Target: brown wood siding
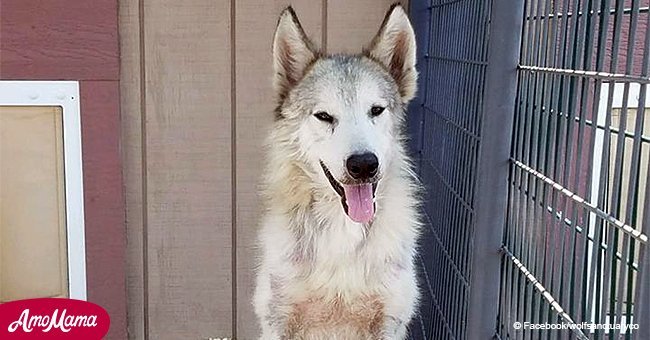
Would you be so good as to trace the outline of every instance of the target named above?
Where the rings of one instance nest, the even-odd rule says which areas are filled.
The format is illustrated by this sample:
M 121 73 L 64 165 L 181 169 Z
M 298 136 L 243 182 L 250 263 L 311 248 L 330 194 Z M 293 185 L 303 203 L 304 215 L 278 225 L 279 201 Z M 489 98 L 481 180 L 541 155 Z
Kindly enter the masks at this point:
M 140 4 L 138 0 L 120 1 L 119 12 L 120 42 L 120 67 L 121 73 L 120 90 L 122 130 L 121 128 L 123 166 L 127 229 L 126 233 L 128 242 L 127 253 L 127 274 L 128 329 L 129 339 L 145 339 L 145 321 L 144 316 L 148 313 L 147 302 L 145 298 L 145 267 L 144 222 L 143 207 L 146 203 L 144 194 L 143 179 L 144 175 L 143 160 L 146 156 L 143 151 L 144 125 L 142 93 L 143 82 L 141 63 L 141 56 L 140 9 Z
M 147 238 L 148 280 L 148 333 L 150 338 L 193 339 L 230 336 L 232 308 L 231 249 L 231 143 L 230 36 L 230 3 L 225 1 L 201 0 L 183 1 L 166 0 L 144 3 L 144 69 L 145 85 L 144 92 L 146 137 L 144 141 L 146 156 L 145 162 Z
M 170 1 L 120 0 L 122 137 L 125 189 L 127 206 L 129 333 L 131 339 L 163 338 L 236 337 L 240 339 L 256 339 L 259 335 L 251 301 L 254 285 L 254 269 L 256 262 L 255 240 L 259 214 L 258 184 L 263 160 L 262 143 L 272 119 L 275 100 L 271 85 L 272 72 L 271 41 L 279 13 L 290 2 L 241 0 L 218 2 L 203 0 Z M 327 1 L 296 0 L 291 2 L 311 38 L 319 45 L 326 39 L 328 52 L 357 52 L 373 37 L 392 1 Z
M 33 0 L 1 0 L 0 5 L 0 80 L 80 80 L 84 180 L 85 222 L 88 300 L 103 306 L 111 317 L 111 327 L 107 339 L 126 339 L 125 235 L 124 206 L 120 146 L 118 3 L 114 0 L 77 1 L 71 0 L 43 1 Z

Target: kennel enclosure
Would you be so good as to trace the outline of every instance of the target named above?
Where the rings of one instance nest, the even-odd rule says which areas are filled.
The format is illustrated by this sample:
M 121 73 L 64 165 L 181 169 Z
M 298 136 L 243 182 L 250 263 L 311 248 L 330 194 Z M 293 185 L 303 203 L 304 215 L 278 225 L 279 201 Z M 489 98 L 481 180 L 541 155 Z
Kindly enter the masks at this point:
M 648 188 L 650 141 L 647 95 L 650 41 L 648 30 L 649 1 L 627 0 L 541 0 L 509 1 L 435 0 L 411 2 L 411 13 L 418 40 L 419 96 L 410 108 L 409 133 L 420 177 L 426 189 L 423 211 L 424 230 L 419 259 L 423 297 L 419 317 L 411 327 L 413 339 L 562 338 L 650 339 L 647 244 L 650 221 L 650 192 Z M 618 325 L 640 323 L 639 330 L 613 330 L 585 328 L 585 323 Z M 566 323 L 568 330 L 528 329 L 516 322 L 539 324 Z

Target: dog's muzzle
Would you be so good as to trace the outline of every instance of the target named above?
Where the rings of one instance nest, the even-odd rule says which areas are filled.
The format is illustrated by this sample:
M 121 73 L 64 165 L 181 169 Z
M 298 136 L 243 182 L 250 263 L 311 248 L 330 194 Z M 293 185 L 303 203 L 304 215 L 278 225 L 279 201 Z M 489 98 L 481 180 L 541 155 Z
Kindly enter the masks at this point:
M 373 220 L 375 213 L 375 194 L 377 186 L 377 181 L 370 181 L 347 184 L 342 184 L 334 178 L 330 171 L 324 163 L 320 161 L 321 167 L 335 192 L 341 197 L 341 203 L 346 214 L 355 222 L 364 224 L 368 224 Z

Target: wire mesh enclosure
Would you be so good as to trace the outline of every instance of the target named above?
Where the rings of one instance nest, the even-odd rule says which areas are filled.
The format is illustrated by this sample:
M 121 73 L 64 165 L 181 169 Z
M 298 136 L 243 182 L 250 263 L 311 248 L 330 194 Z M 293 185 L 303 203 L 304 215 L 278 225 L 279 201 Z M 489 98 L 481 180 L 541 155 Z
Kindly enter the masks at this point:
M 410 129 L 420 177 L 425 188 L 424 227 L 420 254 L 422 298 L 419 318 L 411 328 L 414 338 L 433 339 L 461 339 L 494 336 L 498 292 L 501 236 L 506 201 L 510 130 L 516 85 L 516 69 L 519 46 L 521 6 L 503 1 L 494 3 L 481 0 L 441 1 L 411 1 L 411 11 L 419 46 L 418 63 L 420 75 L 419 96 L 410 108 Z
M 503 338 L 521 338 L 522 333 L 534 337 L 556 334 L 565 337 L 571 332 L 574 338 L 629 338 L 641 332 L 624 329 L 626 324 L 639 323 L 648 328 L 648 315 L 643 316 L 638 309 L 648 302 L 640 299 L 641 290 L 648 290 L 648 282 L 639 280 L 639 267 L 646 247 L 649 221 L 648 204 L 648 156 L 650 152 L 650 125 L 646 101 L 650 37 L 648 33 L 648 2 L 629 0 L 556 0 L 536 1 L 526 2 L 512 148 L 507 220 L 504 236 L 502 278 L 498 325 L 498 333 Z M 563 323 L 576 325 L 570 330 L 514 330 L 513 323 L 528 321 L 534 323 Z M 605 325 L 602 329 L 585 329 L 583 322 Z M 622 330 L 607 330 L 607 325 L 619 325 Z
M 423 273 L 422 288 L 423 296 L 421 316 L 423 332 L 430 339 L 463 338 L 469 294 L 469 275 L 470 235 L 475 222 L 474 203 L 478 144 L 480 140 L 480 124 L 483 111 L 481 89 L 485 79 L 485 70 L 487 61 L 486 24 L 489 13 L 489 2 L 461 1 L 454 4 L 433 3 L 429 10 L 432 18 L 429 29 L 430 38 L 419 45 L 425 54 L 421 63 L 421 108 L 423 117 L 418 147 L 420 152 L 419 175 L 427 189 L 424 215 L 426 227 L 423 236 L 421 258 Z
M 410 108 L 409 128 L 420 176 L 426 189 L 423 211 L 425 225 L 420 254 L 422 298 L 419 317 L 411 328 L 413 339 L 543 338 L 650 339 L 648 262 L 646 249 L 650 222 L 650 128 L 647 89 L 650 64 L 649 0 L 528 0 L 524 1 L 432 0 L 411 2 L 411 12 L 419 47 L 420 95 Z M 531 329 L 533 324 L 563 329 Z

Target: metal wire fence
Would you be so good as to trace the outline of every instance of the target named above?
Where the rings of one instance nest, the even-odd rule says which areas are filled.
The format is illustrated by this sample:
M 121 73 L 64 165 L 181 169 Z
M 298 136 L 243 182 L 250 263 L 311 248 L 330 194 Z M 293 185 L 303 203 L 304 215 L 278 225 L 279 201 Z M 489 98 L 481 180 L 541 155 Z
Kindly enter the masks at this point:
M 507 161 L 509 153 L 509 124 L 512 120 L 516 75 L 515 71 L 519 32 L 511 30 L 521 24 L 517 7 L 502 1 L 493 5 L 491 1 L 476 0 L 434 1 L 411 1 L 411 11 L 419 46 L 418 65 L 420 74 L 419 97 L 410 108 L 410 128 L 421 180 L 426 188 L 424 211 L 425 225 L 420 255 L 422 298 L 419 318 L 411 328 L 415 339 L 463 339 L 494 335 L 498 291 L 499 253 L 507 188 Z M 499 36 L 498 44 L 490 44 L 493 34 Z M 493 23 L 493 13 L 503 19 Z
M 423 270 L 422 332 L 430 339 L 463 338 L 469 295 L 469 260 L 471 231 L 475 221 L 474 206 L 476 164 L 482 108 L 482 97 L 470 94 L 480 89 L 485 77 L 486 53 L 486 21 L 490 10 L 486 2 L 481 5 L 476 2 L 464 1 L 449 5 L 435 1 L 428 10 L 434 18 L 430 23 L 430 39 L 420 46 L 427 52 L 423 57 L 423 75 L 421 111 L 424 118 L 421 128 L 419 173 L 424 185 L 428 188 L 424 213 L 426 225 L 420 262 Z M 467 96 L 467 101 L 455 100 L 460 96 Z
M 585 329 L 583 322 L 606 325 L 638 323 L 649 328 L 649 315 L 643 317 L 639 312 L 641 290 L 648 290 L 648 282 L 639 281 L 639 267 L 646 247 L 649 221 L 648 200 L 650 193 L 647 188 L 650 126 L 646 101 L 650 42 L 647 1 L 623 0 L 528 0 L 525 9 L 512 148 L 507 222 L 504 234 L 502 279 L 497 333 L 503 338 L 554 336 L 578 338 L 629 338 L 641 333 L 630 330 Z M 564 323 L 578 325 L 570 330 L 514 330 L 513 322 Z
M 649 290 L 647 248 L 650 220 L 650 108 L 646 98 L 650 63 L 649 0 L 528 0 L 522 1 L 432 0 L 411 2 L 411 13 L 419 45 L 420 97 L 411 105 L 409 127 L 421 179 L 426 189 L 424 209 L 425 227 L 419 259 L 423 295 L 419 317 L 411 327 L 413 339 L 540 338 L 650 339 Z M 585 322 L 617 327 L 638 322 L 640 329 L 589 329 Z M 530 329 L 526 324 L 565 323 L 568 329 Z M 512 327 L 518 321 L 523 329 Z

